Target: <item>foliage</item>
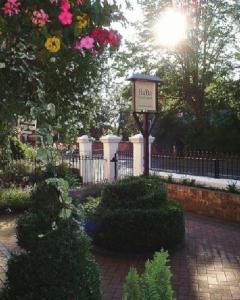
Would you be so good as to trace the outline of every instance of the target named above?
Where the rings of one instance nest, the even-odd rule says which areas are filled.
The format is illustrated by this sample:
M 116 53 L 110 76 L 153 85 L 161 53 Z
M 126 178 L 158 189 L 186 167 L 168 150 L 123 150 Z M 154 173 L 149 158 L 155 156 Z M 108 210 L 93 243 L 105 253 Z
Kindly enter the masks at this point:
M 103 183 L 99 184 L 91 184 L 86 186 L 82 186 L 81 189 L 72 193 L 72 197 L 76 199 L 76 201 L 80 201 L 80 203 L 84 203 L 87 202 L 88 198 L 92 198 L 90 197 L 96 198 L 100 197 L 104 188 L 105 188 L 105 184 L 101 184 Z
M 6 187 L 13 185 L 22 186 L 26 186 L 31 185 L 42 178 L 41 166 L 38 164 L 35 165 L 35 163 L 36 162 L 28 160 L 23 159 L 19 160 L 11 160 L 7 163 L 6 164 L 2 170 L 0 170 L 0 180 L 2 185 Z
M 120 181 L 115 184 L 111 184 L 107 185 L 103 191 L 102 196 L 102 204 L 106 207 L 113 209 L 122 208 L 151 208 L 158 207 L 167 200 L 166 196 L 166 192 L 163 184 L 161 180 L 157 177 L 150 177 L 148 180 L 144 177 L 131 177 L 124 179 Z
M 103 62 L 107 60 L 118 47 L 120 42 L 120 37 L 118 33 L 111 29 L 111 22 L 122 17 L 116 2 L 87 0 L 83 1 L 74 0 L 58 1 L 25 1 L 21 3 L 18 9 L 9 14 L 4 8 L 9 2 L 5 0 L 0 0 L 0 82 L 0 117 L 3 122 L 16 121 L 19 115 L 31 119 L 37 119 L 38 128 L 45 128 L 51 133 L 53 129 L 57 127 L 61 135 L 71 135 L 90 122 L 95 101 L 95 94 L 100 92 L 101 78 L 103 71 Z M 61 15 L 68 15 L 68 24 L 63 23 Z M 21 2 L 16 1 L 16 5 Z
M 123 300 L 143 300 L 142 292 L 141 289 L 140 284 L 141 286 L 141 279 L 135 268 L 133 268 L 131 267 L 126 278 L 126 281 L 124 285 L 123 298 Z
M 234 183 L 229 183 L 227 186 L 226 190 L 229 192 L 234 193 L 240 193 L 240 190 L 237 185 L 237 182 L 232 182 Z
M 153 251 L 162 248 L 168 249 L 173 248 L 183 240 L 184 234 L 184 224 L 182 208 L 178 204 L 170 202 L 160 208 L 128 209 L 115 209 L 113 210 L 101 208 L 100 213 L 97 209 L 97 215 L 94 215 L 94 219 L 97 224 L 99 224 L 100 231 L 93 237 L 94 242 L 101 247 L 115 251 L 132 252 L 140 253 Z
M 39 300 L 44 299 L 49 300 L 56 299 L 60 300 L 67 299 L 76 299 L 97 300 L 101 298 L 99 287 L 100 282 L 99 277 L 99 271 L 90 253 L 90 240 L 84 232 L 83 227 L 84 220 L 81 208 L 73 205 L 72 200 L 68 194 L 68 184 L 62 179 L 53 178 L 47 180 L 36 187 L 32 194 L 32 206 L 31 210 L 20 218 L 17 225 L 18 244 L 27 251 L 12 256 L 8 264 L 7 279 L 3 294 L 3 300 Z
M 23 211 L 29 208 L 31 204 L 30 195 L 31 191 L 26 189 L 24 190 L 20 188 L 15 187 L 12 187 L 8 188 L 1 188 L 0 191 L 0 211 L 2 212 L 8 210 L 12 211 L 13 212 L 18 212 Z
M 152 251 L 162 248 L 172 248 L 182 241 L 184 237 L 184 222 L 183 211 L 180 205 L 174 202 L 166 201 L 166 193 L 159 178 L 153 177 L 147 179 L 143 177 L 134 177 L 121 180 L 119 183 L 106 186 L 102 193 L 102 197 L 96 199 L 92 198 L 84 205 L 86 216 L 92 228 L 94 227 L 94 232 L 89 232 L 93 238 L 94 243 L 100 247 L 116 251 L 133 252 L 143 252 Z
M 2 123 L 1 118 L 0 120 L 0 169 L 3 168 L 10 158 L 10 152 L 11 154 L 9 139 L 9 129 L 7 125 Z
M 60 178 L 62 178 L 68 182 L 70 186 L 71 187 L 78 184 L 80 181 L 80 177 L 78 172 L 74 172 L 67 163 L 64 163 L 63 156 L 63 154 L 57 149 L 49 145 L 49 146 L 42 147 L 38 149 L 37 154 L 37 159 L 41 161 L 42 165 L 42 176 L 40 176 L 44 179 L 55 177 Z
M 196 180 L 194 179 L 183 178 L 181 181 L 181 184 L 189 186 L 196 186 Z
M 130 67 L 134 72 L 155 73 L 163 79 L 164 83 L 159 90 L 159 105 L 161 109 L 161 117 L 153 134 L 156 138 L 156 142 L 163 146 L 167 145 L 171 147 L 179 143 L 189 148 L 224 151 L 239 151 L 240 147 L 238 136 L 240 123 L 239 112 L 239 17 L 240 8 L 238 1 L 217 1 L 213 0 L 205 1 L 195 1 L 181 0 L 177 1 L 159 0 L 140 1 L 138 1 L 142 9 L 143 16 L 142 20 L 136 24 L 137 38 L 127 43 L 127 50 L 118 53 L 118 70 L 122 77 L 126 78 Z M 159 20 L 164 12 L 170 8 L 183 13 L 187 20 L 187 27 L 186 38 L 174 47 L 167 47 L 158 43 L 153 31 L 153 27 Z M 129 122 L 125 122 L 125 132 L 132 127 Z
M 88 197 L 86 203 L 84 203 L 84 212 L 86 216 L 86 217 L 93 218 L 95 216 L 96 216 L 97 211 L 99 214 L 99 209 L 98 209 L 101 202 L 101 197 Z
M 22 147 L 23 144 L 21 143 L 19 139 L 15 137 L 11 137 L 10 139 L 10 143 L 11 153 L 12 158 L 17 159 L 15 158 L 19 159 L 24 158 L 24 151 Z
M 152 261 L 148 260 L 145 264 L 145 270 L 144 274 L 140 276 L 134 268 L 131 268 L 126 278 L 126 282 L 124 286 L 124 291 L 123 300 L 173 300 L 173 291 L 171 285 L 171 278 L 172 274 L 168 265 L 168 253 L 161 250 L 161 252 L 156 252 Z
M 11 138 L 10 136 L 10 141 L 11 157 L 14 159 L 18 159 L 25 158 L 30 160 L 34 160 L 36 158 L 37 154 L 37 150 L 30 146 L 21 142 L 17 137 L 12 136 Z

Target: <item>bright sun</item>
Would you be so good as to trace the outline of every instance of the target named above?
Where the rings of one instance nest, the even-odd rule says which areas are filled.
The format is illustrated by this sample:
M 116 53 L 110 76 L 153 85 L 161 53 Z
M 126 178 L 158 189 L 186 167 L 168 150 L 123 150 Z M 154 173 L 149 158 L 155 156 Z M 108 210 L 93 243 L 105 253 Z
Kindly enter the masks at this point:
M 172 9 L 168 9 L 161 15 L 159 20 L 157 22 L 154 27 L 154 33 L 157 44 L 158 43 L 165 46 L 169 47 L 173 47 L 186 37 L 187 22 L 185 17 L 184 14 L 179 11 Z

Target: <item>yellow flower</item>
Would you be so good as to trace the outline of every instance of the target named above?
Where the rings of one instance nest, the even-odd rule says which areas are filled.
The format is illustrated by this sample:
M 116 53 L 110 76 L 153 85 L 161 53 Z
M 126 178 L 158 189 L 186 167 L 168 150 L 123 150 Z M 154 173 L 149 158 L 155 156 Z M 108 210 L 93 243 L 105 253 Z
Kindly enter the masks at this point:
M 49 51 L 55 53 L 59 51 L 60 49 L 61 43 L 60 39 L 54 36 L 52 37 L 47 39 L 45 43 L 45 48 Z
M 89 21 L 89 16 L 87 14 L 83 14 L 83 16 L 77 16 L 77 20 L 76 27 L 79 29 L 84 29 L 88 24 L 90 20 Z

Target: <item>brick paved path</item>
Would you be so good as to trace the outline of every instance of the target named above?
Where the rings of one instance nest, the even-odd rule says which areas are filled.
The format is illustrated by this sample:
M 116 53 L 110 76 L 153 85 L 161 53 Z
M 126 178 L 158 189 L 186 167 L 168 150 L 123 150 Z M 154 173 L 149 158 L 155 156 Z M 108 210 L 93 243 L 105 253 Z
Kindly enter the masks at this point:
M 173 285 L 177 300 L 193 300 L 198 299 L 221 300 L 240 300 L 240 225 L 229 224 L 198 216 L 186 214 L 186 244 L 183 249 L 171 255 L 171 266 L 173 274 Z M 103 275 L 102 284 L 103 300 L 117 300 L 121 299 L 122 284 L 130 266 L 132 265 L 143 271 L 144 258 L 121 258 L 105 256 L 97 254 L 96 259 L 102 269 Z M 7 249 L 13 250 L 15 246 L 15 241 L 14 230 L 15 222 L 13 218 L 2 218 L 0 221 L 0 282 L 4 281 L 4 275 L 8 253 Z

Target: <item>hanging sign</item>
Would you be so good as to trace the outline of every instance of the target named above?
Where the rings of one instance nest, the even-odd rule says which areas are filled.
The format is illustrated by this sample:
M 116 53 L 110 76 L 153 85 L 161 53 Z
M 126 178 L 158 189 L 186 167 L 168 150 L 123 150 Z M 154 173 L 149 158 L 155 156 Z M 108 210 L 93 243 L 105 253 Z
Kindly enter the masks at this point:
M 134 110 L 137 112 L 142 112 L 155 111 L 157 110 L 156 91 L 156 83 L 154 82 L 140 81 L 136 81 L 135 84 L 135 97 Z

